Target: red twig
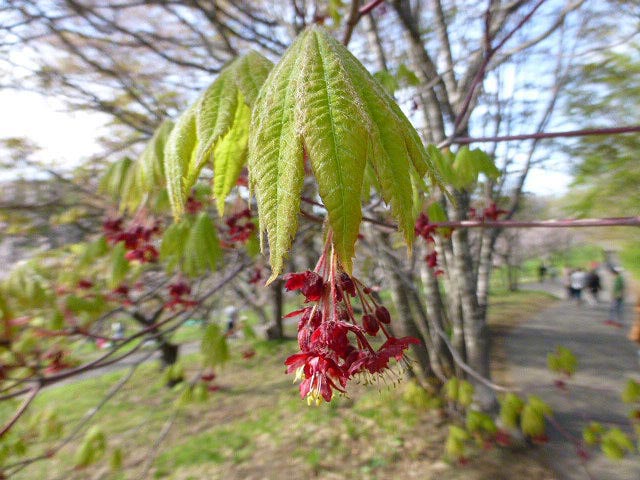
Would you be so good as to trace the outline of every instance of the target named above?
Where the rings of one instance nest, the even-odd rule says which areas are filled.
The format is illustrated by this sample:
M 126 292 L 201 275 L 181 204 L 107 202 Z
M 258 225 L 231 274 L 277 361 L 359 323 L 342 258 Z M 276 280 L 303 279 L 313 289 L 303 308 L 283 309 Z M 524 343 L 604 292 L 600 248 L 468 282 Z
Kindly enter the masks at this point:
M 359 10 L 359 14 L 361 15 L 365 15 L 369 13 L 378 6 L 385 2 L 385 0 L 373 0 L 362 6 Z
M 346 47 L 348 45 L 351 39 L 354 30 L 361 17 L 359 9 L 360 0 L 352 0 L 350 12 L 347 22 L 342 44 L 343 43 Z
M 510 135 L 487 137 L 459 137 L 448 140 L 438 147 L 445 146 L 451 144 L 466 144 L 488 142 L 499 142 L 534 139 L 545 139 L 565 137 L 572 137 L 598 135 L 611 135 L 633 133 L 640 133 L 640 125 L 633 126 L 606 128 L 599 128 L 554 132 L 545 132 L 529 134 Z
M 640 226 L 640 216 L 634 217 L 621 217 L 603 218 L 581 219 L 569 219 L 529 221 L 500 220 L 496 221 L 486 221 L 470 220 L 446 222 L 438 222 L 432 223 L 435 227 L 476 228 L 566 228 L 589 227 L 622 226 Z
M 640 226 L 640 216 L 633 216 L 629 217 L 592 218 L 586 219 L 557 219 L 528 221 L 508 220 L 485 221 L 479 220 L 468 220 L 444 222 L 435 222 L 431 224 L 436 227 L 463 228 L 569 228 L 619 226 Z M 393 230 L 397 229 L 397 225 L 372 218 L 363 216 L 362 220 L 386 228 Z M 325 208 L 323 204 L 302 196 L 302 201 L 309 204 L 323 208 Z
M 29 406 L 37 395 L 41 388 L 41 384 L 38 383 L 30 389 L 29 394 L 25 399 L 22 404 L 19 408 L 14 414 L 12 418 L 6 423 L 0 432 L 0 438 L 1 438 L 10 431 L 10 430 L 18 420 L 26 411 Z

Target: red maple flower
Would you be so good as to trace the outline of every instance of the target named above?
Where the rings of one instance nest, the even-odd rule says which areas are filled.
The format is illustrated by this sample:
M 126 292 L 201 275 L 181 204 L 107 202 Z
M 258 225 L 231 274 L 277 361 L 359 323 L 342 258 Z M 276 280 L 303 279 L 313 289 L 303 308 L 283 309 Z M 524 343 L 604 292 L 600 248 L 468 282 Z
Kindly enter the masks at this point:
M 425 256 L 425 259 L 429 268 L 433 268 L 437 267 L 438 263 L 437 262 L 437 253 L 435 250 Z
M 189 214 L 194 215 L 201 211 L 204 206 L 204 204 L 196 199 L 193 193 L 186 199 L 185 205 L 185 211 Z
M 508 432 L 507 432 L 503 430 L 497 430 L 495 434 L 494 440 L 496 444 L 503 447 L 507 447 L 511 445 L 511 437 Z
M 375 311 L 375 315 L 379 322 L 389 325 L 391 321 L 391 317 L 389 312 L 387 308 L 381 305 L 380 305 L 376 307 Z
M 283 278 L 285 281 L 285 288 L 289 291 L 295 291 L 300 290 L 307 300 L 308 301 L 318 301 L 322 296 L 324 288 L 324 282 L 321 276 L 314 272 L 308 270 L 301 273 L 292 273 L 284 275 Z
M 491 203 L 491 205 L 484 210 L 483 214 L 484 218 L 492 221 L 496 221 L 501 216 L 509 212 L 498 208 L 495 203 Z
M 314 271 L 284 274 L 285 288 L 290 291 L 300 291 L 312 305 L 289 313 L 286 317 L 300 317 L 298 325 L 298 341 L 300 352 L 286 359 L 287 373 L 295 373 L 297 379 L 302 380 L 299 388 L 302 398 L 306 397 L 309 404 L 330 401 L 335 391 L 344 392 L 349 380 L 358 375 L 380 375 L 389 369 L 391 360 L 402 361 L 405 353 L 411 344 L 420 343 L 417 339 L 411 337 L 397 338 L 391 335 L 385 326 L 391 323 L 391 314 L 372 294 L 372 290 L 343 270 L 335 254 L 329 255 L 330 236 L 324 251 Z M 368 339 L 381 333 L 387 339 L 377 351 L 370 344 Z M 359 301 L 363 311 L 361 321 L 356 320 L 352 302 Z
M 94 286 L 93 282 L 87 279 L 82 279 L 78 281 L 77 286 L 80 289 L 90 289 Z
M 367 334 L 372 336 L 376 336 L 380 328 L 378 321 L 374 315 L 369 314 L 365 314 L 362 318 L 363 327 Z

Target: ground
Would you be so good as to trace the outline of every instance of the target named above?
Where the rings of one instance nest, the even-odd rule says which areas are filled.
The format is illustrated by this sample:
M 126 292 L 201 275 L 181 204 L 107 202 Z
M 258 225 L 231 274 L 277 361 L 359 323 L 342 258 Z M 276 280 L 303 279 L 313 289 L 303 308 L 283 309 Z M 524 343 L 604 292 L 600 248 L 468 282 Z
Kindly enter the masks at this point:
M 49 478 L 74 479 L 140 478 L 150 451 L 156 451 L 157 457 L 146 477 L 171 480 L 204 479 L 264 479 L 297 478 L 345 479 L 436 478 L 445 480 L 518 479 L 554 479 L 554 475 L 527 451 L 493 450 L 472 457 L 468 465 L 449 464 L 443 460 L 444 439 L 447 433 L 447 421 L 439 410 L 416 405 L 404 397 L 406 382 L 397 386 L 357 386 L 348 397 L 338 397 L 328 405 L 309 407 L 300 398 L 291 377 L 284 375 L 283 360 L 296 349 L 294 340 L 280 343 L 260 342 L 254 346 L 257 354 L 246 361 L 241 354 L 246 345 L 234 347 L 234 358 L 215 380 L 221 389 L 211 394 L 207 401 L 190 403 L 180 408 L 171 429 L 156 450 L 154 444 L 175 409 L 176 393 L 164 388 L 153 364 L 143 364 L 126 385 L 94 419 L 106 431 L 109 451 L 119 446 L 124 453 L 124 469 L 115 475 L 109 472 L 107 457 L 86 470 L 72 470 L 72 461 L 78 442 L 73 442 L 52 460 L 36 463 L 15 477 L 19 479 Z M 32 411 L 33 415 L 47 406 L 55 409 L 68 426 L 66 433 L 128 369 L 45 391 Z M 547 296 L 533 292 L 498 296 L 491 320 L 502 325 L 523 319 L 549 302 Z M 195 364 L 190 357 L 185 360 L 189 372 Z
M 553 466 L 562 480 L 596 479 L 601 480 L 636 480 L 640 478 L 640 464 L 636 453 L 621 460 L 613 461 L 607 458 L 596 448 L 586 448 L 591 458 L 585 463 L 576 453 L 576 441 L 581 441 L 583 429 L 592 421 L 597 421 L 608 427 L 618 427 L 629 434 L 633 432 L 628 416 L 633 407 L 622 402 L 621 394 L 629 378 L 639 382 L 637 345 L 627 339 L 626 335 L 631 325 L 633 290 L 629 289 L 625 325 L 619 326 L 607 322 L 609 305 L 606 288 L 599 304 L 585 302 L 579 306 L 567 300 L 557 301 L 507 332 L 504 341 L 506 357 L 501 363 L 508 366 L 507 374 L 513 385 L 522 389 L 524 393 L 538 395 L 551 405 L 558 428 L 549 428 L 551 442 L 538 450 L 541 459 Z M 547 356 L 560 345 L 571 349 L 578 361 L 577 374 L 569 379 L 563 377 L 564 388 L 556 387 L 547 367 Z M 548 281 L 531 288 L 544 289 L 562 298 L 563 290 L 560 282 Z

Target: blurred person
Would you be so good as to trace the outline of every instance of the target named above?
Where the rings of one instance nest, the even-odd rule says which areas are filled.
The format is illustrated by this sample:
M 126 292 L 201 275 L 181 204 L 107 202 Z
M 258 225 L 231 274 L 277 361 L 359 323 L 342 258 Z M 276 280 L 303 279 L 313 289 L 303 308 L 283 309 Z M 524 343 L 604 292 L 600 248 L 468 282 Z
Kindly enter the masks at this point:
M 611 305 L 609 313 L 609 321 L 616 322 L 619 324 L 623 324 L 624 310 L 624 305 L 625 283 L 620 267 L 612 267 L 611 272 L 614 276 L 612 285 L 611 300 Z
M 225 309 L 225 313 L 227 317 L 227 326 L 226 335 L 231 337 L 235 333 L 237 325 L 239 314 L 238 310 L 235 306 L 231 305 Z
M 628 334 L 628 339 L 636 343 L 640 347 L 640 287 L 637 291 L 634 320 L 631 328 Z M 640 363 L 640 348 L 638 350 L 638 360 Z
M 562 279 L 563 287 L 565 288 L 565 292 L 568 300 L 573 299 L 573 291 L 571 287 L 571 275 L 573 272 L 572 268 L 568 267 L 569 266 L 564 266 L 562 270 Z
M 539 265 L 538 268 L 538 278 L 540 283 L 543 283 L 545 280 L 547 272 L 547 267 L 544 262 L 543 260 Z
M 600 277 L 597 271 L 597 268 L 593 268 L 587 275 L 586 280 L 586 286 L 591 295 L 595 305 L 599 304 L 599 291 L 602 289 Z
M 570 285 L 572 297 L 576 299 L 576 302 L 579 307 L 582 303 L 582 290 L 586 287 L 587 273 L 580 267 L 579 267 L 571 273 L 570 278 Z

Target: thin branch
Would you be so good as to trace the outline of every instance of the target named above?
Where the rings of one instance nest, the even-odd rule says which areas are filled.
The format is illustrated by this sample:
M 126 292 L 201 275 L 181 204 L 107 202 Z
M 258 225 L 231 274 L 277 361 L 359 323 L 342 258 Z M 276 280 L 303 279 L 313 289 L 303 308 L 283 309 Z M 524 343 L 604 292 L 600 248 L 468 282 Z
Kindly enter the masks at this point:
M 489 142 L 502 142 L 533 139 L 543 139 L 567 137 L 573 137 L 597 135 L 610 135 L 632 133 L 640 133 L 640 125 L 631 126 L 607 128 L 598 128 L 556 132 L 544 132 L 528 134 L 480 137 L 455 137 L 438 144 L 438 148 L 442 148 L 449 145 L 454 144 L 462 145 L 465 144 Z
M 36 396 L 42 387 L 41 383 L 38 383 L 30 389 L 29 395 L 25 399 L 20 407 L 16 411 L 13 416 L 4 426 L 0 431 L 0 439 L 11 430 L 14 425 L 25 412 Z
M 140 358 L 129 370 L 105 395 L 96 406 L 87 411 L 83 417 L 78 422 L 72 431 L 57 445 L 43 454 L 25 459 L 5 467 L 9 471 L 10 475 L 14 475 L 25 468 L 29 465 L 38 461 L 50 458 L 71 442 L 91 419 L 117 394 L 132 377 L 135 372 L 140 365 L 149 359 L 149 357 L 156 352 L 152 351 Z
M 175 422 L 180 412 L 180 408 L 176 408 L 170 418 L 165 423 L 160 433 L 152 446 L 151 446 L 141 473 L 138 478 L 143 479 L 148 478 L 148 474 L 157 456 L 159 447 L 169 433 Z
M 571 228 L 594 227 L 629 226 L 640 226 L 640 216 L 634 216 L 632 217 L 593 218 L 587 219 L 557 219 L 534 221 L 518 221 L 508 220 L 488 221 L 470 220 L 446 222 L 436 222 L 431 225 L 438 227 L 467 228 Z
M 346 29 L 343 38 L 343 45 L 348 46 L 355 28 L 362 15 L 359 11 L 360 0 L 352 0 L 351 5 L 349 16 L 347 20 Z
M 373 0 L 362 6 L 359 10 L 359 14 L 363 16 L 364 15 L 368 14 L 374 9 L 378 6 L 385 2 L 385 0 Z

